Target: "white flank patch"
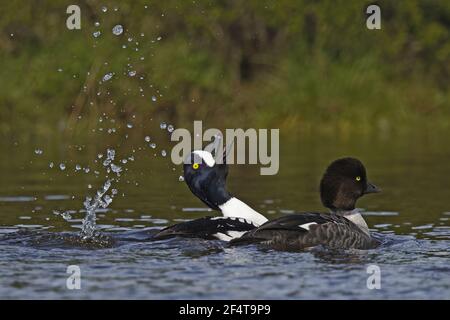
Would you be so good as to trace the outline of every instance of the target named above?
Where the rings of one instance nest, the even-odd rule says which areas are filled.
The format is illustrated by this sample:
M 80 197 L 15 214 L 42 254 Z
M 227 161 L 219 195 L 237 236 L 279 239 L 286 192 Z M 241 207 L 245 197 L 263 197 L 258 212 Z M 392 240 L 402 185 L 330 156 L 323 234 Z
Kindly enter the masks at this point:
M 227 234 L 218 232 L 218 233 L 212 235 L 214 236 L 218 239 L 223 241 L 227 241 L 227 242 L 233 239 L 239 238 L 247 231 L 228 231 L 225 233 Z
M 230 241 L 232 238 L 229 236 L 223 233 L 216 233 L 212 235 L 214 236 L 218 239 L 224 241 Z
M 227 231 L 227 233 L 232 239 L 239 238 L 245 233 L 248 231 Z
M 219 206 L 224 216 L 232 218 L 232 217 L 241 218 L 251 222 L 257 226 L 259 226 L 268 221 L 268 219 L 250 207 L 239 199 L 233 197 L 229 200 L 223 204 Z
M 299 226 L 299 227 L 305 229 L 305 230 L 309 230 L 309 228 L 311 225 L 318 224 L 315 222 L 310 222 L 312 223 L 308 223 L 300 225 Z
M 193 151 L 193 153 L 199 156 L 209 167 L 213 167 L 215 165 L 215 161 L 214 158 L 210 152 L 202 150 L 195 150 L 197 151 Z

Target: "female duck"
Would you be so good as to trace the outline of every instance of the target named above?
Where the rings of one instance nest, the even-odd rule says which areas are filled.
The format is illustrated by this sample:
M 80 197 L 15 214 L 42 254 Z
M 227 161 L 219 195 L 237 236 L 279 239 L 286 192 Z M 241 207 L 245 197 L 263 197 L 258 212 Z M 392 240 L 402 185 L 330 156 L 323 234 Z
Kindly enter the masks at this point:
M 348 249 L 352 248 L 359 249 L 368 249 L 377 245 L 377 241 L 372 238 L 367 225 L 361 214 L 355 209 L 356 201 L 365 194 L 380 192 L 378 188 L 367 180 L 365 167 L 359 160 L 352 158 L 344 158 L 335 161 L 329 165 L 320 183 L 320 193 L 322 202 L 332 213 L 312 213 L 308 212 L 284 216 L 280 218 L 267 222 L 261 226 L 246 233 L 238 239 L 233 240 L 231 244 L 262 243 L 281 250 L 299 250 L 319 245 L 323 245 L 331 248 Z

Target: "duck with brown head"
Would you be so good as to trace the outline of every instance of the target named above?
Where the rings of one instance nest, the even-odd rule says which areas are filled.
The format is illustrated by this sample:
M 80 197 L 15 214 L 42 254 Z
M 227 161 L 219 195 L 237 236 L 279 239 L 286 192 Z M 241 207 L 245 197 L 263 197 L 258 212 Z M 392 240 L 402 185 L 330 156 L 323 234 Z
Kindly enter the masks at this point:
M 259 227 L 248 232 L 238 239 L 233 240 L 231 244 L 262 243 L 278 249 L 289 250 L 300 250 L 318 245 L 322 245 L 333 248 L 346 249 L 368 249 L 377 245 L 377 241 L 372 238 L 367 225 L 361 214 L 355 207 L 357 200 L 365 194 L 381 192 L 378 188 L 368 181 L 364 165 L 358 160 L 354 158 L 342 158 L 331 163 L 321 179 L 320 190 L 321 199 L 324 206 L 330 209 L 332 213 L 315 213 L 307 212 L 285 216 L 268 222 Z

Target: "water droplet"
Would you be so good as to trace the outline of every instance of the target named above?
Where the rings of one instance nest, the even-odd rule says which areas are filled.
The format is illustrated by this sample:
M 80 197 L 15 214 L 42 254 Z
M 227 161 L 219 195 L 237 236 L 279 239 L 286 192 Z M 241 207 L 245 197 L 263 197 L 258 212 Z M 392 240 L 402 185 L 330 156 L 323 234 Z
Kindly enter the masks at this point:
M 54 163 L 52 162 L 50 162 L 49 165 L 50 168 L 53 168 L 54 167 Z
M 178 180 L 181 182 L 185 181 L 184 180 L 184 176 L 180 175 Z
M 134 77 L 136 75 L 136 71 L 132 70 L 134 71 L 131 71 L 127 74 L 131 77 Z
M 107 149 L 107 158 L 111 160 L 114 160 L 115 156 L 115 150 L 113 149 Z
M 99 22 L 95 22 L 94 24 L 96 27 L 100 26 L 100 23 Z
M 127 124 L 127 128 L 131 128 L 129 129 L 133 128 L 133 125 L 132 124 Z
M 78 163 L 75 167 L 76 172 L 77 171 L 80 171 L 82 168 Z
M 93 31 L 93 36 L 96 38 L 100 36 L 101 34 L 101 32 L 99 31 L 95 31 L 94 33 Z
M 157 100 L 156 96 L 152 96 L 151 99 L 153 102 L 156 102 Z
M 118 173 L 122 172 L 122 168 L 121 167 L 114 164 L 111 164 L 111 169 L 114 173 L 118 174 Z
M 167 124 L 165 122 L 161 122 L 160 124 L 160 128 L 164 130 L 165 129 L 167 128 Z
M 158 38 L 157 36 L 157 41 L 159 41 L 163 38 L 160 36 Z
M 174 131 L 174 126 L 172 125 L 168 125 L 167 128 L 168 132 L 170 132 L 170 133 Z
M 153 149 L 157 148 L 156 147 L 156 143 L 152 143 L 148 145 Z
M 105 74 L 102 79 L 103 82 L 105 82 L 109 80 L 113 77 L 114 74 L 111 72 L 106 74 Z
M 146 142 L 150 142 L 151 139 L 150 136 L 146 136 L 145 139 Z
M 162 149 L 161 154 L 163 157 L 166 157 L 167 153 L 164 149 L 163 151 Z
M 107 10 L 107 7 L 104 6 L 101 8 L 102 12 L 107 12 L 108 8 Z
M 39 149 L 35 149 L 35 151 L 34 151 L 36 155 L 42 155 L 43 154 L 43 150 Z
M 66 169 L 66 165 L 64 163 L 60 163 L 60 165 L 59 166 L 62 171 L 64 171 Z
M 112 32 L 115 36 L 116 34 L 117 36 L 122 34 L 123 33 L 123 29 L 122 25 L 118 24 L 119 25 L 115 25 L 112 30 Z
M 72 219 L 72 217 L 68 211 L 66 211 L 61 214 L 61 215 L 63 219 L 67 221 L 68 220 Z

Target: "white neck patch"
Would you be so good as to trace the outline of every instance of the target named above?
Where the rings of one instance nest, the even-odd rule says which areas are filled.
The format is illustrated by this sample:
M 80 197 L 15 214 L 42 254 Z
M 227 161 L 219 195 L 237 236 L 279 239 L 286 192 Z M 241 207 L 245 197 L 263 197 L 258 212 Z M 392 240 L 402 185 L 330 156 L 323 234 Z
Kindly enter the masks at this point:
M 343 214 L 344 217 L 352 222 L 358 226 L 361 230 L 367 234 L 369 234 L 369 229 L 367 224 L 362 216 L 358 210 L 356 209 Z
M 223 204 L 219 206 L 222 212 L 223 216 L 228 217 L 232 217 L 243 218 L 254 223 L 257 227 L 269 220 L 259 213 L 237 198 L 234 197 L 229 200 Z
M 193 153 L 200 157 L 204 162 L 204 163 L 210 167 L 212 167 L 215 165 L 215 161 L 214 158 L 210 152 L 202 150 L 195 150 L 197 151 L 193 151 Z

